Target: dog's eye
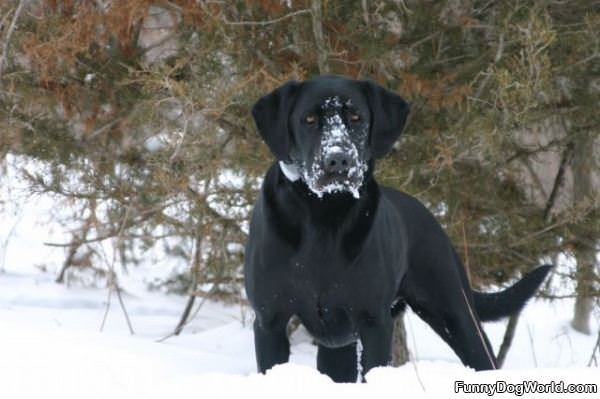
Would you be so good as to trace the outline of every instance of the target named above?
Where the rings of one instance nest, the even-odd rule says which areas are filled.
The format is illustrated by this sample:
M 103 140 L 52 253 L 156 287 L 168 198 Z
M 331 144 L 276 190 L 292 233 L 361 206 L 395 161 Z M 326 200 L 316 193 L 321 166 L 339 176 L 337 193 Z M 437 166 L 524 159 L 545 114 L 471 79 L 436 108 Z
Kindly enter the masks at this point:
M 305 122 L 308 124 L 314 124 L 316 121 L 316 117 L 313 115 L 307 115 L 305 118 Z
M 350 113 L 350 120 L 353 122 L 357 122 L 361 120 L 360 115 L 352 113 L 351 115 Z

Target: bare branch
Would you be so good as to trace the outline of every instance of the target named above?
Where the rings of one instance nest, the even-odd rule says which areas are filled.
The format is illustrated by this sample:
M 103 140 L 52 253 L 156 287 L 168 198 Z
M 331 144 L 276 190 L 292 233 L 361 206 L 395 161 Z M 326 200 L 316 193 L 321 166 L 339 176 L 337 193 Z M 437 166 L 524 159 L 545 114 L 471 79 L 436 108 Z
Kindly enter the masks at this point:
M 142 211 L 137 219 L 129 218 L 122 223 L 117 229 L 113 229 L 105 234 L 89 239 L 82 239 L 78 241 L 74 241 L 67 243 L 58 243 L 44 242 L 43 245 L 54 247 L 69 247 L 73 245 L 82 245 L 105 240 L 116 236 L 123 233 L 123 229 L 127 229 L 136 226 L 150 218 L 170 205 L 171 204 L 164 204 L 153 208 Z
M 190 323 L 196 316 L 202 308 L 205 303 L 215 294 L 219 286 L 218 282 L 214 282 L 210 290 L 206 293 L 202 300 L 198 305 L 194 312 L 191 316 L 187 317 L 187 320 L 183 324 L 181 328 Z M 178 334 L 174 331 L 161 338 L 155 342 L 162 342 L 173 336 Z M 192 296 L 199 296 L 192 293 L 191 297 Z
M 513 340 L 517 325 L 520 314 L 520 312 L 510 316 L 505 332 L 500 348 L 498 353 L 497 358 L 498 367 L 502 367 L 505 361 L 508 351 L 510 348 Z
M 573 153 L 574 146 L 572 142 L 567 145 L 567 146 L 563 152 L 561 160 L 553 186 L 545 208 L 543 217 L 545 222 L 548 223 L 550 220 L 551 211 L 554 206 L 559 189 L 561 188 L 564 180 L 564 176 L 566 171 L 566 166 L 569 162 Z
M 118 123 L 124 118 L 120 117 L 119 117 L 108 123 L 97 129 L 89 135 L 87 137 L 88 140 L 94 139 L 94 138 L 111 128 Z
M 229 21 L 226 19 L 224 19 L 224 23 L 228 25 L 237 25 L 260 26 L 264 26 L 277 23 L 298 15 L 311 13 L 312 11 L 309 9 L 301 9 L 303 10 L 298 10 L 290 13 L 278 18 L 272 20 L 260 21 Z
M 109 271 L 108 294 L 107 303 L 100 329 L 102 332 L 109 311 L 111 300 L 111 295 L 114 289 L 117 296 L 119 303 L 124 315 L 130 334 L 135 334 L 126 308 L 121 293 L 121 288 L 118 283 L 116 274 L 114 269 L 114 265 L 116 261 L 116 252 L 122 241 L 124 231 L 126 227 L 131 208 L 128 204 L 125 209 L 125 214 L 121 223 L 116 237 L 116 241 L 113 248 L 113 254 L 111 263 L 109 265 Z
M 143 48 L 142 53 L 142 54 L 146 54 L 150 51 L 156 48 L 161 46 L 171 40 L 174 39 L 179 36 L 179 32 L 172 32 L 156 42 L 151 44 L 146 47 Z M 165 29 L 170 28 L 172 27 L 167 27 L 163 28 L 158 28 L 161 29 Z

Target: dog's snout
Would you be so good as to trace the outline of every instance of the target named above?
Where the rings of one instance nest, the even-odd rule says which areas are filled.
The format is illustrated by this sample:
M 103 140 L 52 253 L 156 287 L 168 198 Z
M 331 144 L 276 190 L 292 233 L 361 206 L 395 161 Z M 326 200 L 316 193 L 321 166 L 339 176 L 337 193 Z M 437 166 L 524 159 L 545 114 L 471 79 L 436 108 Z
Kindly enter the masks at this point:
M 324 159 L 324 165 L 326 172 L 331 173 L 342 173 L 348 171 L 351 165 L 351 157 L 347 154 L 343 152 L 334 152 L 326 155 Z

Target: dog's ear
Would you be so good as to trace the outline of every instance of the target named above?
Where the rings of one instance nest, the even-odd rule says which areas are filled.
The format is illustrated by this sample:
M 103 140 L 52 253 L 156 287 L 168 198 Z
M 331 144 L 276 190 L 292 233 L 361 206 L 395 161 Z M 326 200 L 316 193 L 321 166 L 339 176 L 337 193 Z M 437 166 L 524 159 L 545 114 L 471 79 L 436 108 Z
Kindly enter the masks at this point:
M 258 100 L 252 108 L 252 114 L 259 132 L 265 142 L 278 160 L 289 161 L 290 141 L 291 135 L 288 125 L 289 116 L 293 106 L 300 83 L 296 81 L 290 81 L 281 86 Z
M 371 128 L 370 143 L 372 154 L 374 158 L 380 158 L 386 155 L 390 150 L 402 131 L 409 113 L 410 107 L 408 103 L 398 95 L 390 91 L 371 81 L 362 81 L 361 83 L 371 109 Z

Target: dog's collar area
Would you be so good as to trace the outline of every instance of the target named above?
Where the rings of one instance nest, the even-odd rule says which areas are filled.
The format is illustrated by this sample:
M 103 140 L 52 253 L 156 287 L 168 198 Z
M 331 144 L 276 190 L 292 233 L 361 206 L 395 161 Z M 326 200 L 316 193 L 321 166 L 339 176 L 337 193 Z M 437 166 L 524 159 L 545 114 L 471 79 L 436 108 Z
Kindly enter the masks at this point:
M 292 182 L 294 182 L 300 179 L 300 173 L 297 166 L 293 164 L 289 164 L 282 161 L 279 161 L 279 166 L 282 172 L 286 178 Z

